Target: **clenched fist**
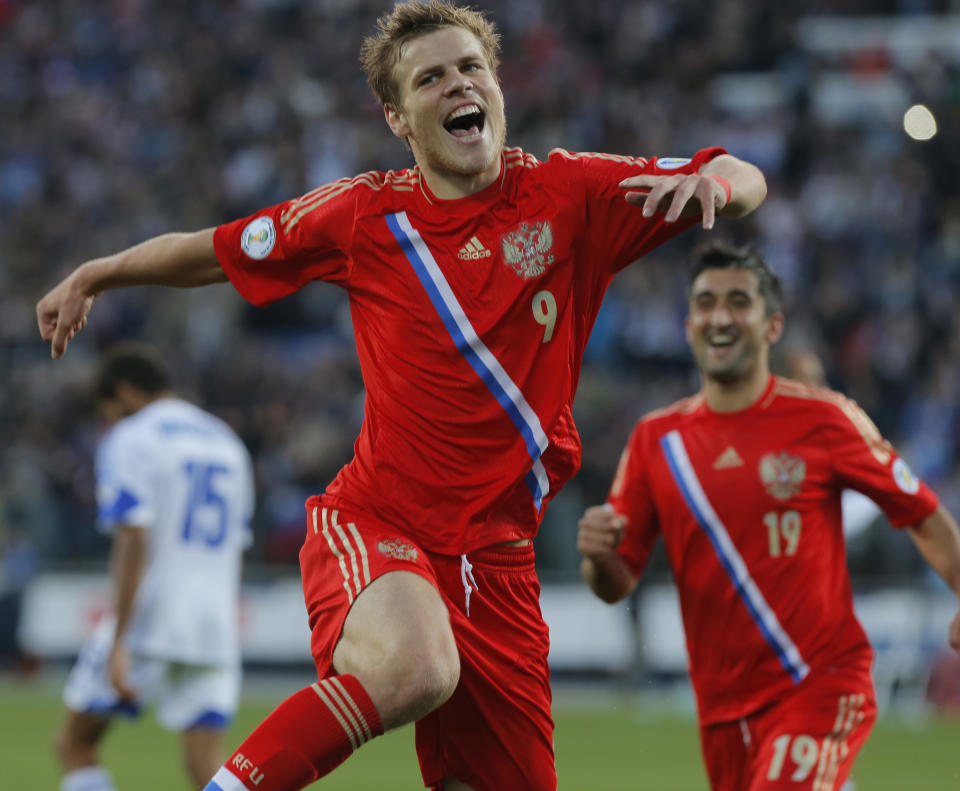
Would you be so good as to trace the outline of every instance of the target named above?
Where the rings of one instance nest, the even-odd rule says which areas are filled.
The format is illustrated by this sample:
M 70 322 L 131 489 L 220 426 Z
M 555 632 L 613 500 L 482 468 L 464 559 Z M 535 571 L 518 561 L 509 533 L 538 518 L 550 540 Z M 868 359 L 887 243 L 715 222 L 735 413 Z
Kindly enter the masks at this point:
M 615 512 L 610 504 L 588 507 L 578 523 L 577 549 L 583 556 L 592 560 L 599 560 L 613 553 L 622 541 L 627 521 L 626 517 Z

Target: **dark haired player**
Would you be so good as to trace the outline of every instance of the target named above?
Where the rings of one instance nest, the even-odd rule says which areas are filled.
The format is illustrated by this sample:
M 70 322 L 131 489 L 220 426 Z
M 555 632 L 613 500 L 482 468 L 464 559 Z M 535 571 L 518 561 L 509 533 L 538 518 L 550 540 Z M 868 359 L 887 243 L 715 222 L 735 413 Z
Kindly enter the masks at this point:
M 846 487 L 865 493 L 883 509 L 893 526 L 906 528 L 924 557 L 960 597 L 960 540 L 955 522 L 928 487 L 919 481 L 856 404 L 838 393 L 770 375 L 769 350 L 784 328 L 780 282 L 754 250 L 715 245 L 700 251 L 691 274 L 686 335 L 703 380 L 702 392 L 641 418 L 626 446 L 606 504 L 589 508 L 581 519 L 578 539 L 583 575 L 597 595 L 610 603 L 626 597 L 635 587 L 658 536 L 662 534 L 679 593 L 707 772 L 713 791 L 828 791 L 841 788 L 877 716 L 871 673 L 872 650 L 854 613 L 841 519 L 841 494 Z M 951 646 L 960 651 L 960 614 L 948 627 Z
M 194 788 L 202 788 L 224 759 L 223 734 L 236 709 L 240 692 L 240 641 L 239 626 L 241 555 L 249 544 L 254 502 L 252 462 L 241 440 L 224 422 L 174 394 L 165 366 L 152 348 L 137 344 L 119 344 L 101 359 L 96 379 L 97 404 L 112 425 L 98 446 L 96 461 L 96 494 L 99 528 L 111 536 L 112 607 L 87 638 L 63 691 L 66 713 L 56 741 L 63 775 L 60 791 L 115 791 L 113 781 L 100 760 L 100 744 L 109 727 L 119 716 L 136 716 L 151 703 L 162 726 L 179 734 L 184 766 Z

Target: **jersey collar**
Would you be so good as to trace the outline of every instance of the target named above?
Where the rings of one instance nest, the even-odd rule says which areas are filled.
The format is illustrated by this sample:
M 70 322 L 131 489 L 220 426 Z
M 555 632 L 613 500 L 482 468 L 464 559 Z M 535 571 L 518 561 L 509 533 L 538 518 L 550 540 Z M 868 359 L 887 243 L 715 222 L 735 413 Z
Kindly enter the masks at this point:
M 452 199 L 441 199 L 434 195 L 423 178 L 422 170 L 418 167 L 415 168 L 419 187 L 418 192 L 418 200 L 431 207 L 435 211 L 439 210 L 454 215 L 468 215 L 477 214 L 488 209 L 492 205 L 498 201 L 504 193 L 506 183 L 507 171 L 504 152 L 500 155 L 500 173 L 497 179 L 487 187 L 476 193 L 462 198 Z
M 700 394 L 701 400 L 700 407 L 704 413 L 720 419 L 732 417 L 740 417 L 755 411 L 762 411 L 768 407 L 776 395 L 775 387 L 777 377 L 770 373 L 766 387 L 760 397 L 750 405 L 740 410 L 729 412 L 718 412 L 711 409 L 708 404 L 706 397 Z

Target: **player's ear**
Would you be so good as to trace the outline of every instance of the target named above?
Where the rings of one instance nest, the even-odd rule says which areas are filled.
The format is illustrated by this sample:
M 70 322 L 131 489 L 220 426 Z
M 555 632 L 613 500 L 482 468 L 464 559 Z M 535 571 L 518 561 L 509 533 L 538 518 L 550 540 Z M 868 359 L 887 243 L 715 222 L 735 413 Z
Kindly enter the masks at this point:
M 385 118 L 387 123 L 394 135 L 400 138 L 405 138 L 409 136 L 410 132 L 409 126 L 402 112 L 389 103 L 383 106 Z
M 692 339 L 691 319 L 689 313 L 685 317 L 684 322 L 684 326 L 685 336 L 688 344 L 692 346 Z
M 785 324 L 785 318 L 783 314 L 779 312 L 769 318 L 766 336 L 767 342 L 771 344 L 776 343 L 782 335 Z

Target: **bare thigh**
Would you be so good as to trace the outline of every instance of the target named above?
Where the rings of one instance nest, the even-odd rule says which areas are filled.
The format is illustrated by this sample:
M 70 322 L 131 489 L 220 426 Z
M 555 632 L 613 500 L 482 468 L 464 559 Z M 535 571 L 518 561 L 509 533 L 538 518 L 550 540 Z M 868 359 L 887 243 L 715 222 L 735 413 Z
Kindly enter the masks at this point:
M 390 571 L 372 581 L 356 598 L 345 620 L 342 635 L 333 654 L 334 669 L 340 674 L 353 674 L 362 684 L 376 706 L 385 730 L 416 720 L 440 705 L 452 695 L 459 677 L 459 659 L 447 608 L 438 591 L 428 580 L 416 573 L 404 571 Z

